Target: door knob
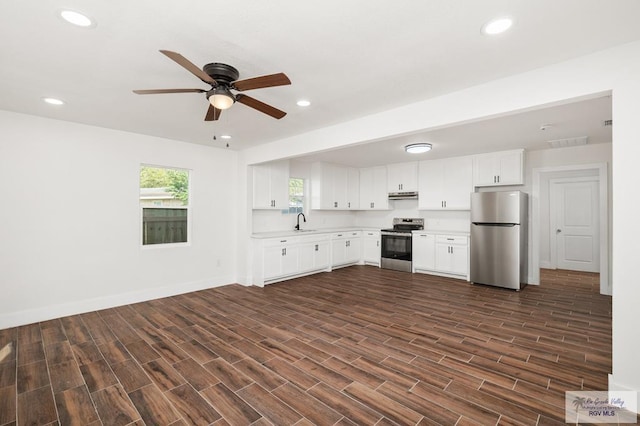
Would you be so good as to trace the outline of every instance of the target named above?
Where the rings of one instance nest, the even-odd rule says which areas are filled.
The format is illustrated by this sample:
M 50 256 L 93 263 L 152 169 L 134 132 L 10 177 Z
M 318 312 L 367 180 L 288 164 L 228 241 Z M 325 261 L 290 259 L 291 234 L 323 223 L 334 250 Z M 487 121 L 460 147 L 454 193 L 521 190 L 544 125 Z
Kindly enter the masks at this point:
M 560 229 L 556 229 L 556 233 L 558 234 L 562 232 L 562 230 Z

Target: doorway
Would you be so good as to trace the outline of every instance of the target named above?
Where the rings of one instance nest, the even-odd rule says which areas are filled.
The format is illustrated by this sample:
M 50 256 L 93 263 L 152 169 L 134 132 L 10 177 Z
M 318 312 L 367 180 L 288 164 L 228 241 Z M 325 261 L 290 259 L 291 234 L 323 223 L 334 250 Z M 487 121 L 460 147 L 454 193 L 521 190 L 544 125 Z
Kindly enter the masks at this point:
M 549 229 L 550 263 L 551 269 L 560 269 L 595 273 L 600 272 L 599 252 L 600 248 L 599 238 L 598 179 L 596 175 L 587 177 L 550 179 L 549 184 L 550 224 Z
M 529 284 L 540 284 L 540 267 L 551 268 L 551 248 L 556 242 L 552 242 L 551 233 L 550 180 L 555 179 L 562 179 L 569 178 L 575 180 L 579 177 L 593 177 L 597 182 L 598 250 L 597 256 L 600 275 L 600 294 L 612 295 L 609 261 L 610 257 L 608 188 L 608 170 L 607 163 L 537 168 L 532 169 L 532 192 L 530 246 L 530 269 Z

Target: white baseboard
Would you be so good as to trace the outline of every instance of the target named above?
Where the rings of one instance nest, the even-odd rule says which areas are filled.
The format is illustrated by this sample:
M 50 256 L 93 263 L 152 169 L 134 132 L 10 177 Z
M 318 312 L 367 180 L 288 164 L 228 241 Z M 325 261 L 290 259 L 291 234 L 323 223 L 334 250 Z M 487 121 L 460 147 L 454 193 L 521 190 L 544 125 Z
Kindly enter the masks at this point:
M 550 261 L 546 261 L 540 260 L 539 263 L 539 267 L 545 269 L 554 269 Z
M 0 329 L 14 327 L 67 316 L 120 306 L 140 302 L 217 287 L 235 282 L 234 277 L 216 277 L 209 280 L 204 280 L 141 290 L 139 291 L 117 294 L 104 297 L 82 300 L 56 305 L 39 308 L 0 314 Z

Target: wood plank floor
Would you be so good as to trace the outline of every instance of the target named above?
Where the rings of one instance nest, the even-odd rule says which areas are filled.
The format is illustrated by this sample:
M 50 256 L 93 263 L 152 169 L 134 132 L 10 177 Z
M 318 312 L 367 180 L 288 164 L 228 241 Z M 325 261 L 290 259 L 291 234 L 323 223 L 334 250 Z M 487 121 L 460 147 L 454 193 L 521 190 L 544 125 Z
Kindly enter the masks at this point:
M 521 292 L 475 285 L 462 281 L 419 274 L 402 273 L 365 266 L 355 266 L 259 288 L 234 285 L 48 321 L 0 331 L 0 349 L 10 344 L 13 349 L 0 363 L 0 425 L 186 425 L 273 425 L 312 424 L 341 425 L 433 424 L 452 425 L 564 425 L 564 390 L 605 390 L 611 367 L 611 297 L 598 295 L 598 274 L 542 270 L 540 286 L 528 286 Z

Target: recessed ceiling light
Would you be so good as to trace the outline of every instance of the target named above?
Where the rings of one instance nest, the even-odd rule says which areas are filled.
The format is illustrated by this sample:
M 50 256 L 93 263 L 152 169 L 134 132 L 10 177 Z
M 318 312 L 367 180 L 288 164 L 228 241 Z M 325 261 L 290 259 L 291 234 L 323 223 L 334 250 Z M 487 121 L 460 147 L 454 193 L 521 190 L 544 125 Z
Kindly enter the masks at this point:
M 489 35 L 496 35 L 504 32 L 508 30 L 513 24 L 513 19 L 508 17 L 503 17 L 494 19 L 485 24 L 482 28 L 482 33 Z
M 302 107 L 306 107 L 311 105 L 311 102 L 307 100 L 299 100 L 298 102 L 297 100 L 297 105 Z
M 65 102 L 59 99 L 55 98 L 46 97 L 42 99 L 45 102 L 52 105 L 64 105 Z
M 432 149 L 432 145 L 428 143 L 413 143 L 415 144 L 410 144 L 405 146 L 405 151 L 412 154 L 417 154 L 427 152 L 431 150 Z
M 220 135 L 221 139 L 230 139 L 233 137 L 230 135 L 221 135 L 221 137 Z
M 62 10 L 58 13 L 64 20 L 74 25 L 82 27 L 95 27 L 95 23 L 92 19 L 85 15 L 79 12 L 71 10 Z

